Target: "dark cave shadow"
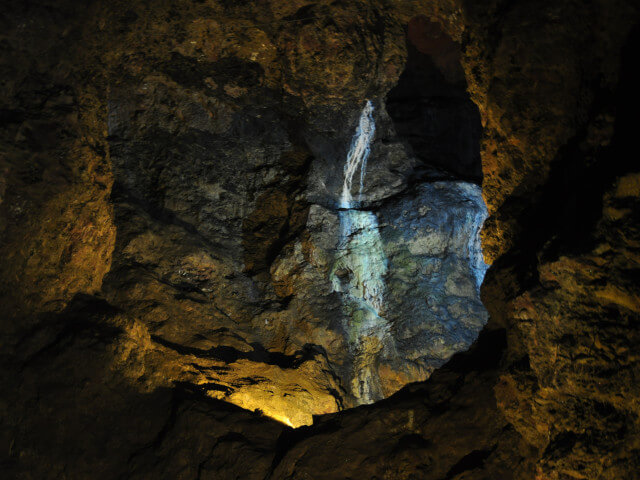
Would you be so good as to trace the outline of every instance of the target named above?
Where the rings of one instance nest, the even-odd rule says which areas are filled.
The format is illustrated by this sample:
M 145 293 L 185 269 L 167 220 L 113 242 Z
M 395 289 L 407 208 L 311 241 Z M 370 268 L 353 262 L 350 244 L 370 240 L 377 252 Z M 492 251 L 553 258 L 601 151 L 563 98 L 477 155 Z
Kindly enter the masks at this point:
M 81 294 L 75 296 L 63 311 L 43 317 L 40 325 L 29 332 L 18 345 L 21 355 L 14 358 L 2 376 L 6 381 L 1 400 L 19 396 L 20 401 L 7 404 L 6 431 L 20 442 L 27 438 L 33 438 L 29 456 L 23 460 L 18 449 L 0 458 L 0 469 L 12 478 L 34 471 L 31 462 L 34 458 L 46 465 L 68 465 L 70 475 L 81 477 L 85 462 L 94 463 L 101 478 L 128 478 L 131 472 L 154 471 L 159 462 L 169 463 L 174 469 L 172 453 L 183 447 L 183 443 L 208 446 L 202 452 L 192 448 L 195 465 L 207 461 L 220 443 L 233 442 L 249 446 L 270 460 L 275 443 L 281 432 L 290 428 L 258 411 L 250 411 L 224 401 L 211 398 L 198 386 L 178 382 L 172 387 L 159 387 L 147 392 L 141 390 L 118 370 L 112 370 L 119 337 L 125 333 L 117 318 L 122 312 L 97 296 Z M 70 434 L 81 448 L 66 443 Z M 84 462 L 77 462 L 80 451 Z
M 398 81 L 397 85 L 388 92 L 386 100 L 387 110 L 392 120 L 398 137 L 407 145 L 421 163 L 417 167 L 418 171 L 435 167 L 448 173 L 458 179 L 480 184 L 482 180 L 482 167 L 480 155 L 480 143 L 482 128 L 479 110 L 469 97 L 466 81 L 460 60 L 460 45 L 454 42 L 437 23 L 420 16 L 411 20 L 407 28 L 406 43 L 408 56 L 405 68 Z
M 585 122 L 575 135 L 560 149 L 552 162 L 548 182 L 534 192 L 525 192 L 523 187 L 519 188 L 501 208 L 498 214 L 527 220 L 527 224 L 516 233 L 512 248 L 493 263 L 498 268 L 518 263 L 523 266 L 517 270 L 518 279 L 525 287 L 534 285 L 538 282 L 536 274 L 539 261 L 552 261 L 565 254 L 589 253 L 599 241 L 594 235 L 597 223 L 601 220 L 605 192 L 611 188 L 618 177 L 639 169 L 630 153 L 636 150 L 635 140 L 637 136 L 636 120 L 640 97 L 636 86 L 640 83 L 640 74 L 636 67 L 635 53 L 640 49 L 640 23 L 631 30 L 623 49 L 618 85 L 614 92 L 596 85 L 593 89 L 596 93 Z M 610 144 L 588 148 L 584 146 L 592 122 L 597 122 L 597 117 L 604 114 L 614 114 L 613 134 Z M 538 260 L 538 254 L 542 249 L 544 255 Z

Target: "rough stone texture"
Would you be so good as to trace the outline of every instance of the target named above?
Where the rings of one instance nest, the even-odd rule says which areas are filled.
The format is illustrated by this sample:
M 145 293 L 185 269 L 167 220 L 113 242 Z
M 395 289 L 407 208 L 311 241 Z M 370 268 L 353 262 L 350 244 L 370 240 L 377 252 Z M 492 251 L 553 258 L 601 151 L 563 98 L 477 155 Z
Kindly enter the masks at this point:
M 524 224 L 518 220 L 528 205 L 534 201 L 549 178 L 551 166 L 562 148 L 579 135 L 594 115 L 606 115 L 612 112 L 594 111 L 603 107 L 599 94 L 615 90 L 618 77 L 620 46 L 625 42 L 638 11 L 632 2 L 595 2 L 586 7 L 578 2 L 564 2 L 560 5 L 544 1 L 531 3 L 490 1 L 465 3 L 465 14 L 470 27 L 466 32 L 466 45 L 463 62 L 472 98 L 480 110 L 484 131 L 482 158 L 484 179 L 483 190 L 491 218 L 484 230 L 484 250 L 489 264 L 516 245 Z M 606 142 L 607 133 L 603 132 L 602 142 Z
M 13 387 L 3 392 L 1 441 L 4 453 L 2 468 L 3 478 L 120 478 L 263 478 L 271 463 L 277 438 L 284 426 L 261 416 L 218 401 L 206 399 L 199 391 L 145 385 L 131 380 L 145 364 L 138 356 L 143 355 L 153 363 L 152 357 L 165 354 L 156 348 L 140 327 L 105 302 L 88 296 L 74 299 L 65 310 L 47 319 L 20 344 L 20 352 L 2 369 L 2 383 Z
M 486 322 L 486 312 L 478 296 L 479 285 L 486 268 L 481 255 L 479 233 L 486 211 L 479 187 L 468 182 L 439 182 L 419 185 L 411 194 L 387 201 L 376 213 L 365 211 L 337 211 L 317 205 L 311 206 L 307 223 L 309 233 L 300 241 L 289 245 L 273 264 L 271 273 L 278 294 L 285 297 L 296 293 L 288 306 L 287 320 L 311 315 L 317 319 L 313 329 L 292 330 L 288 337 L 301 336 L 300 340 L 323 345 L 334 368 L 345 381 L 346 398 L 341 399 L 346 406 L 379 400 L 388 396 L 415 379 L 424 378 L 458 351 L 466 350 Z M 385 288 L 379 316 L 371 313 L 363 303 L 364 290 L 372 283 L 372 275 L 384 270 Z M 342 222 L 356 224 L 347 238 L 341 238 Z
M 92 65 L 92 49 L 100 40 L 94 36 L 83 36 L 81 25 L 71 25 L 65 30 L 65 17 L 73 14 L 73 9 L 62 6 L 52 11 L 48 22 L 44 23 L 40 17 L 32 18 L 28 5 L 16 4 L 3 11 L 2 34 L 0 113 L 1 130 L 0 171 L 0 250 L 3 274 L 0 280 L 0 316 L 5 320 L 0 328 L 3 335 L 13 335 L 32 325 L 36 314 L 60 310 L 78 292 L 94 293 L 99 291 L 103 277 L 109 269 L 115 234 L 112 222 L 112 209 L 108 202 L 112 179 L 104 126 L 105 114 L 100 68 Z M 78 45 L 79 38 L 86 38 L 86 45 Z
M 638 44 L 638 7 L 631 1 L 327 2 L 95 2 L 80 6 L 65 2 L 14 3 L 3 9 L 0 186 L 2 365 L 0 467 L 7 478 L 247 478 L 634 479 L 640 467 L 638 328 L 640 297 L 638 290 L 638 168 L 627 160 L 634 150 L 638 77 L 633 72 Z M 482 147 L 483 191 L 491 216 L 483 231 L 485 252 L 493 263 L 482 290 L 490 321 L 470 351 L 456 356 L 423 383 L 410 386 L 385 401 L 317 419 L 312 427 L 295 430 L 210 398 L 251 391 L 235 403 L 253 400 L 269 409 L 269 397 L 285 402 L 309 401 L 300 410 L 337 408 L 343 383 L 331 373 L 327 351 L 304 343 L 312 332 L 329 336 L 316 344 L 341 344 L 327 329 L 299 328 L 297 316 L 287 314 L 300 285 L 272 282 L 269 267 L 279 255 L 309 255 L 309 201 L 328 209 L 332 200 L 302 194 L 301 179 L 317 179 L 321 160 L 347 145 L 362 100 L 395 87 L 406 63 L 405 26 L 416 50 L 429 55 L 444 77 L 456 78 L 442 30 L 462 46 L 462 65 L 471 97 L 478 107 L 485 133 Z M 436 174 L 406 152 L 415 145 L 383 134 L 379 155 L 397 167 L 392 199 Z M 272 341 L 265 340 L 272 317 L 295 326 L 298 339 L 273 331 Z M 368 208 L 394 211 L 381 190 L 371 191 Z M 319 378 L 326 396 L 307 395 Z M 266 395 L 268 385 L 280 385 L 276 395 Z M 188 176 L 191 189 L 176 188 Z
M 445 133 L 435 133 L 432 143 L 457 147 L 458 137 L 470 144 L 453 154 L 445 148 L 421 148 L 419 157 L 395 129 L 395 120 L 386 113 L 384 96 L 398 77 L 404 57 L 404 31 L 395 17 L 382 18 L 376 9 L 332 8 L 309 6 L 279 24 L 270 21 L 258 46 L 254 32 L 240 39 L 241 44 L 218 52 L 217 42 L 227 34 L 193 12 L 171 20 L 186 29 L 185 38 L 166 32 L 157 46 L 147 53 L 148 42 L 131 42 L 139 51 L 115 57 L 108 97 L 108 136 L 114 183 L 112 196 L 117 237 L 111 269 L 101 289 L 109 303 L 138 318 L 154 342 L 174 351 L 168 367 L 160 363 L 151 368 L 174 371 L 166 382 L 188 382 L 202 386 L 208 394 L 295 425 L 310 424 L 313 416 L 384 398 L 408 383 L 423 380 L 454 353 L 469 346 L 487 319 L 467 262 L 478 253 L 477 235 L 484 209 L 477 192 L 465 196 L 470 208 L 459 208 L 457 195 L 444 193 L 441 201 L 413 192 L 411 185 L 446 175 L 428 171 L 426 157 L 451 158 L 453 163 L 478 163 L 477 131 L 463 130 L 456 138 L 446 134 L 458 126 L 444 114 L 432 116 Z M 365 94 L 374 98 L 378 128 L 367 172 L 362 207 L 379 209 L 382 215 L 401 217 L 403 209 L 420 213 L 404 222 L 388 219 L 389 230 L 411 229 L 412 246 L 405 250 L 383 232 L 382 255 L 389 257 L 387 319 L 367 327 L 362 310 L 345 304 L 332 285 L 334 271 L 350 274 L 336 255 L 339 239 L 336 205 L 343 181 L 343 166 Z M 440 88 L 464 95 L 462 67 L 451 85 L 440 79 Z M 439 90 L 425 90 L 423 99 L 438 98 Z M 131 24 L 130 29 L 141 28 L 143 13 Z M 404 97 L 393 100 L 398 107 L 412 100 Z M 430 242 L 434 243 L 432 253 L 419 246 Z M 431 266 L 421 257 L 430 256 Z

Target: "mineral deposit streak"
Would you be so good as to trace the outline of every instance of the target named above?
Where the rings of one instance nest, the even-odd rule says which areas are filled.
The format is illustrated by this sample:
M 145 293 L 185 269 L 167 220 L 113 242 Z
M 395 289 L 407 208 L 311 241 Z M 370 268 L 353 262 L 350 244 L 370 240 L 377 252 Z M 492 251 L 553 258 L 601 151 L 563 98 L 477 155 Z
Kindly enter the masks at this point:
M 367 163 L 375 130 L 372 102 L 367 101 L 361 113 L 358 126 L 351 143 L 344 168 L 344 181 L 339 203 L 340 231 L 336 261 L 332 274 L 333 291 L 342 292 L 349 323 L 345 326 L 349 336 L 349 342 L 357 358 L 354 365 L 353 391 L 361 403 L 368 403 L 378 400 L 382 395 L 379 388 L 374 363 L 376 355 L 382 348 L 384 339 L 388 332 L 388 324 L 381 315 L 383 307 L 385 291 L 385 276 L 387 272 L 387 259 L 384 252 L 376 213 L 357 209 L 361 204 Z M 360 180 L 356 201 L 353 197 L 352 192 L 353 179 L 359 169 Z
M 341 195 L 340 208 L 347 209 L 354 207 L 351 192 L 353 178 L 357 170 L 360 169 L 360 187 L 358 193 L 358 200 L 361 200 L 367 161 L 370 151 L 371 142 L 375 133 L 375 121 L 373 117 L 373 105 L 368 99 L 361 113 L 358 126 L 355 134 L 352 140 L 351 147 L 348 153 L 344 170 L 344 181 Z

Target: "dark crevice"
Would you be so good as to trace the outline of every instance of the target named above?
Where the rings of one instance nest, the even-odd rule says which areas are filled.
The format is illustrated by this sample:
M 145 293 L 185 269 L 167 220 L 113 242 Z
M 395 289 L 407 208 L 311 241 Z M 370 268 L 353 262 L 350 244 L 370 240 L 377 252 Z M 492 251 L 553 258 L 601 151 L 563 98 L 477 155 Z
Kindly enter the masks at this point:
M 408 57 L 405 68 L 397 84 L 387 95 L 386 108 L 393 121 L 397 135 L 410 149 L 420 161 L 415 177 L 428 177 L 429 172 L 438 176 L 439 171 L 459 179 L 480 183 L 482 179 L 482 171 L 479 146 L 482 130 L 478 108 L 469 98 L 459 58 L 459 46 L 442 31 L 439 25 L 421 17 L 417 17 L 409 23 L 407 38 Z
M 469 351 L 454 355 L 449 362 L 445 364 L 447 369 L 459 373 L 490 371 L 498 368 L 504 351 L 507 345 L 506 331 L 503 329 L 490 330 L 484 329 L 480 333 L 478 338 Z
M 433 442 L 416 433 L 402 435 L 393 450 L 397 452 L 402 452 L 407 450 L 414 449 L 420 450 L 430 448 L 433 446 Z
M 270 468 L 264 480 L 271 480 L 274 472 L 285 457 L 287 453 L 293 449 L 298 444 L 308 438 L 320 435 L 330 434 L 340 430 L 340 424 L 338 419 L 334 417 L 333 419 L 324 421 L 318 425 L 308 426 L 303 426 L 295 429 L 285 428 L 278 438 L 275 448 L 275 454 Z
M 195 385 L 190 383 L 189 386 L 195 390 L 199 390 L 203 395 L 207 395 L 211 391 L 223 392 L 226 396 L 230 394 L 234 391 L 231 387 L 217 383 L 213 382 L 204 383 Z M 180 386 L 184 388 L 187 386 L 188 382 L 174 382 L 175 386 Z
M 151 335 L 152 340 L 183 355 L 191 355 L 202 358 L 210 358 L 218 360 L 227 364 L 235 363 L 239 360 L 245 360 L 277 366 L 284 369 L 294 369 L 299 367 L 303 363 L 307 361 L 312 360 L 320 353 L 318 347 L 311 344 L 307 344 L 299 351 L 292 355 L 288 355 L 281 353 L 268 351 L 260 343 L 250 343 L 253 350 L 248 352 L 242 351 L 230 346 L 223 346 L 213 347 L 207 350 L 184 346 L 167 340 L 157 335 Z
M 490 450 L 476 450 L 466 455 L 451 468 L 443 480 L 449 480 L 466 471 L 482 468 L 486 459 L 487 459 L 496 448 L 495 446 Z
M 186 87 L 202 89 L 212 95 L 216 93 L 205 81 L 208 78 L 217 78 L 219 84 L 230 82 L 241 87 L 250 88 L 258 87 L 261 83 L 264 72 L 261 66 L 257 62 L 244 61 L 236 57 L 226 57 L 214 62 L 205 62 L 190 57 L 186 57 L 177 52 L 171 52 L 171 60 L 157 64 L 157 69 L 168 75 L 172 80 Z M 218 93 L 223 94 L 223 90 L 218 88 Z

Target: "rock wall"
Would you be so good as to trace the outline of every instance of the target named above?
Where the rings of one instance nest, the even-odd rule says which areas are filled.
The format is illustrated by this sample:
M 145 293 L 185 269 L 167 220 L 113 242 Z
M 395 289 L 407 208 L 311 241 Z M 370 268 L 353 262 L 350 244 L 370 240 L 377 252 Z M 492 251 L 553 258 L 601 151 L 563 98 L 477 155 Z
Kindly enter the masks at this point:
M 147 36 L 137 39 L 149 14 L 141 11 L 114 46 L 108 101 L 108 138 L 114 183 L 112 198 L 117 236 L 112 267 L 101 289 L 107 300 L 136 319 L 160 348 L 172 350 L 170 365 L 144 366 L 177 373 L 165 376 L 162 386 L 177 381 L 199 385 L 211 396 L 262 412 L 293 425 L 310 424 L 313 416 L 384 398 L 408 383 L 423 380 L 454 353 L 467 348 L 487 320 L 469 263 L 478 259 L 477 233 L 484 219 L 482 199 L 471 184 L 458 200 L 459 186 L 441 181 L 433 196 L 415 191 L 415 184 L 447 178 L 435 157 L 464 165 L 479 164 L 478 123 L 451 136 L 460 126 L 443 114 L 426 114 L 436 130 L 432 143 L 442 148 L 414 148 L 386 110 L 385 97 L 402 67 L 388 69 L 404 59 L 404 31 L 396 18 L 381 21 L 379 11 L 311 6 L 283 19 L 266 21 L 261 44 L 254 44 L 258 26 L 242 25 L 239 45 L 218 51 L 221 39 L 236 36 L 235 25 L 213 20 L 213 11 L 195 10 L 172 18 L 171 29 L 186 29 L 184 37 L 150 27 L 161 43 L 148 52 Z M 344 164 L 365 95 L 372 98 L 377 126 L 359 207 L 371 210 L 357 215 L 385 219 L 368 233 L 379 235 L 380 264 L 368 265 L 388 287 L 381 319 L 346 301 L 336 275 L 354 275 L 359 267 L 341 262 L 373 246 L 354 226 L 350 235 L 364 245 L 339 252 L 341 239 L 337 207 L 344 180 Z M 464 117 L 464 79 L 458 58 L 456 79 L 440 81 L 459 98 L 454 107 L 438 109 Z M 324 44 L 332 41 L 340 51 L 322 81 L 317 81 L 318 58 L 329 63 Z M 413 101 L 410 96 L 391 97 L 397 109 Z M 421 93 L 426 102 L 439 98 L 438 89 Z M 406 248 L 393 232 L 409 238 L 413 246 Z M 457 149 L 461 137 L 466 146 L 453 154 L 446 148 Z M 354 30 L 344 38 L 339 29 Z M 429 73 L 443 77 L 436 66 Z M 366 289 L 365 281 L 354 288 Z
M 638 11 L 633 2 L 323 2 L 95 2 L 81 6 L 63 2 L 12 5 L 4 11 L 0 203 L 2 321 L 1 468 L 8 478 L 115 478 L 397 478 L 632 479 L 638 470 L 638 313 L 638 175 L 631 161 L 636 94 L 632 60 L 638 44 Z M 365 211 L 375 213 L 388 262 L 389 314 L 400 355 L 388 356 L 389 346 L 365 344 L 364 355 L 354 355 L 344 334 L 344 302 L 332 286 L 326 253 L 334 250 L 340 223 L 334 208 L 344 157 L 364 98 L 378 99 L 379 134 L 364 193 Z M 311 413 L 326 413 L 359 403 L 353 373 L 377 361 L 378 393 L 385 397 L 407 382 L 419 380 L 472 342 L 485 320 L 472 279 L 482 268 L 474 235 L 484 211 L 477 185 L 452 181 L 452 175 L 476 182 L 473 107 L 466 99 L 463 78 L 482 122 L 483 193 L 490 216 L 483 229 L 484 252 L 493 264 L 481 289 L 490 320 L 469 352 L 456 355 L 429 378 L 377 403 L 315 419 L 314 426 L 291 430 L 280 423 L 216 400 L 221 398 L 294 425 L 309 423 Z M 437 112 L 442 121 L 422 142 L 411 129 Z M 441 97 L 414 88 L 425 80 L 406 66 L 428 64 L 429 82 Z M 473 244 L 462 257 L 443 255 L 444 244 L 459 247 L 462 239 Z M 421 288 L 444 287 L 439 299 L 423 303 Z M 467 132 L 459 148 L 452 148 L 452 129 Z M 420 106 L 409 110 L 401 101 L 419 93 Z
M 74 8 L 67 5 L 53 9 L 47 23 L 40 16 L 33 17 L 29 5 L 16 4 L 7 8 L 3 14 L 1 120 L 2 149 L 0 153 L 0 252 L 3 273 L 0 283 L 2 335 L 20 335 L 34 325 L 34 320 L 41 312 L 58 311 L 78 292 L 95 293 L 100 290 L 102 279 L 109 269 L 115 234 L 112 218 L 112 208 L 108 202 L 112 179 L 105 132 L 105 99 L 103 70 L 92 63 L 92 50 L 100 40 L 86 33 L 80 23 L 65 24 L 65 17 L 74 15 Z M 87 42 L 80 46 L 80 38 Z

